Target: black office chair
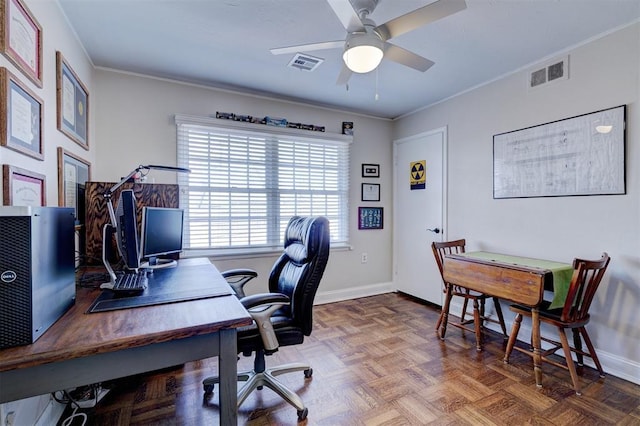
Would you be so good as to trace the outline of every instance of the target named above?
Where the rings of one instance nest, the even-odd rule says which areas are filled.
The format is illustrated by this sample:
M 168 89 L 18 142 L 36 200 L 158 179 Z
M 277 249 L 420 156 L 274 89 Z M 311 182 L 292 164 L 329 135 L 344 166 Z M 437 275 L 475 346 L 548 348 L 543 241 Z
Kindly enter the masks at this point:
M 284 386 L 274 377 L 282 374 L 297 371 L 303 371 L 306 378 L 311 378 L 312 370 L 309 365 L 294 363 L 267 369 L 265 365 L 265 355 L 271 355 L 281 346 L 297 345 L 303 343 L 304 337 L 311 334 L 313 324 L 312 313 L 314 298 L 329 256 L 329 221 L 323 217 L 293 217 L 289 222 L 285 231 L 284 252 L 275 263 L 271 271 L 268 283 L 270 293 L 266 293 L 244 296 L 244 285 L 258 274 L 254 271 L 238 269 L 222 272 L 254 320 L 253 326 L 238 329 L 238 352 L 248 357 L 255 351 L 254 369 L 249 372 L 238 373 L 238 380 L 247 382 L 238 392 L 238 406 L 240 406 L 252 391 L 267 386 L 296 408 L 299 420 L 304 420 L 309 412 L 298 395 Z M 210 396 L 219 380 L 216 376 L 203 380 L 205 396 Z

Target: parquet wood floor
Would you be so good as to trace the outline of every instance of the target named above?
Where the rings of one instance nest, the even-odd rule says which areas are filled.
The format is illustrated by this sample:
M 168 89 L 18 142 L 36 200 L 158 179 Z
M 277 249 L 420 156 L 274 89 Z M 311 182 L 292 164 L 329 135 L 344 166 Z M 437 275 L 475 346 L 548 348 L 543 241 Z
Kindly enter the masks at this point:
M 475 335 L 455 328 L 448 330 L 445 342 L 438 339 L 434 328 L 440 311 L 437 307 L 420 303 L 402 294 L 385 294 L 377 296 L 318 306 L 314 310 L 315 329 L 302 346 L 283 348 L 267 360 L 268 365 L 307 360 L 315 371 L 311 379 L 305 380 L 301 372 L 280 376 L 283 382 L 299 393 L 309 410 L 307 425 L 539 425 L 640 425 L 640 386 L 612 376 L 601 379 L 595 370 L 585 366 L 582 377 L 583 395 L 579 397 L 572 391 L 569 372 L 547 364 L 543 365 L 543 389 L 535 388 L 531 357 L 515 352 L 508 366 L 502 363 L 505 344 L 501 334 L 488 332 L 482 353 L 475 352 Z M 89 425 L 218 425 L 217 393 L 209 400 L 203 400 L 201 381 L 217 369 L 216 359 L 212 358 L 117 382 L 114 388 L 89 415 Z M 267 426 L 297 424 L 296 410 L 267 388 L 252 394 L 239 410 L 239 424 Z M 241 357 L 239 370 L 250 369 L 253 359 Z

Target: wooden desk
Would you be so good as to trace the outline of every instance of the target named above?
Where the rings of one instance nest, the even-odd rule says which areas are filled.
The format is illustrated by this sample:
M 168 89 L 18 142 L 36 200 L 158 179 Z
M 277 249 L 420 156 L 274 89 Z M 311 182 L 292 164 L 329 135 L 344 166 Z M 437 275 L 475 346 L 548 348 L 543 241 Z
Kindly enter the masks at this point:
M 457 285 L 527 306 L 532 307 L 532 338 L 534 366 L 534 371 L 537 385 L 541 386 L 542 371 L 541 366 L 541 346 L 538 305 L 542 302 L 544 289 L 553 287 L 553 274 L 551 270 L 533 266 L 527 266 L 527 258 L 518 258 L 511 256 L 512 259 L 519 259 L 518 264 L 501 262 L 495 260 L 472 257 L 472 252 L 465 255 L 447 255 L 444 260 L 443 267 L 443 275 L 445 282 Z M 572 265 L 565 265 L 570 269 Z
M 224 296 L 183 302 L 89 314 L 85 313 L 100 291 L 82 288 L 77 291 L 76 304 L 33 344 L 0 350 L 0 403 L 60 390 L 147 372 L 214 356 L 219 356 L 220 396 L 220 424 L 237 424 L 237 351 L 236 328 L 251 324 L 251 318 L 235 296 Z M 212 264 L 211 273 L 202 280 L 224 280 Z M 179 268 L 202 263 L 202 259 L 180 260 Z

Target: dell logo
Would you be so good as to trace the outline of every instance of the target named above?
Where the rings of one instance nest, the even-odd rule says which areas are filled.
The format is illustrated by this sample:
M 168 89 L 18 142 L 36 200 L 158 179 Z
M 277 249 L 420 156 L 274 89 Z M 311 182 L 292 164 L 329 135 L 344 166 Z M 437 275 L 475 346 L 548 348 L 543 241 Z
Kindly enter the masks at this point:
M 0 275 L 0 279 L 2 282 L 9 283 L 13 282 L 17 278 L 17 274 L 13 271 L 5 271 Z

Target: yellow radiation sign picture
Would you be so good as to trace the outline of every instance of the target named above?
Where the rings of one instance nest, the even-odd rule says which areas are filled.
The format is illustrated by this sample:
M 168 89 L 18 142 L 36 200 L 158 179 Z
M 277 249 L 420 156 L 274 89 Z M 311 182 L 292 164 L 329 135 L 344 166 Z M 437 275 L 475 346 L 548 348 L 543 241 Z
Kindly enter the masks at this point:
M 426 160 L 419 160 L 421 161 L 410 162 L 410 189 L 413 190 L 425 189 L 426 185 Z

